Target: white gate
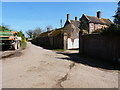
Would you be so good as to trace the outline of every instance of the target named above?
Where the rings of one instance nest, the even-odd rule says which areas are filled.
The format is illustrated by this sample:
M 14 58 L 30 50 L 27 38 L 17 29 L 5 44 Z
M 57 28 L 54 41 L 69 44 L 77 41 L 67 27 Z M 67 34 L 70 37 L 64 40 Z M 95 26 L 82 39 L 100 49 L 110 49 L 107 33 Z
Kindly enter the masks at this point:
M 68 40 L 68 49 L 75 49 L 79 48 L 79 39 L 78 38 L 74 40 L 74 42 L 72 42 L 72 41 L 69 37 Z

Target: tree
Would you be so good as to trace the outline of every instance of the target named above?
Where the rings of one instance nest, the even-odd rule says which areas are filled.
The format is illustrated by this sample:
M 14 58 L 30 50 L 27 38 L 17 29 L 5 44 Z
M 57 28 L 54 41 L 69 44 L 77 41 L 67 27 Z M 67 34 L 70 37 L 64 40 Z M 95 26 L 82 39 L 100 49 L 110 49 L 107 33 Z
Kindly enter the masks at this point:
M 26 33 L 28 36 L 28 37 L 33 39 L 37 37 L 42 33 L 42 29 L 40 28 L 35 28 L 34 30 L 30 30 L 26 31 Z
M 37 37 L 41 34 L 42 30 L 41 28 L 37 28 L 33 30 L 33 35 L 32 33 L 33 36 L 32 37 L 33 39 Z
M 116 25 L 120 25 L 120 0 L 118 3 L 118 7 L 116 13 L 116 15 L 114 15 L 114 22 Z
M 31 37 L 32 39 L 33 31 L 33 30 L 30 30 L 26 31 L 26 33 L 30 39 Z
M 88 33 L 89 29 L 88 31 L 89 27 L 89 24 L 84 20 L 82 20 L 80 24 L 79 28 L 83 35 L 84 34 L 88 34 Z
M 80 29 L 83 30 L 88 30 L 88 23 L 86 21 L 82 20 L 80 24 Z
M 8 26 L 6 25 L 2 25 L 1 24 L 0 29 L 5 30 L 9 30 Z
M 22 38 L 22 42 L 26 42 L 26 38 L 22 31 L 19 31 L 17 34 L 17 36 Z

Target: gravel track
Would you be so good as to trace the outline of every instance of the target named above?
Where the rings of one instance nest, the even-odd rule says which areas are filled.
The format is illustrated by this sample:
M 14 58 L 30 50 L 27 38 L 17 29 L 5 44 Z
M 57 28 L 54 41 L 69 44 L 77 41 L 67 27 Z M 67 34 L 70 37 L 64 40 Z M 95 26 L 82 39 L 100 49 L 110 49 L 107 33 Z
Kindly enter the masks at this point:
M 66 55 L 60 54 L 58 54 L 54 51 L 44 49 L 40 47 L 34 45 L 30 43 L 27 43 L 27 45 L 26 49 L 18 51 L 17 50 L 17 54 L 15 53 L 7 57 L 3 56 L 5 57 L 1 60 L 0 60 L 2 64 L 2 87 L 5 88 L 118 88 L 118 71 L 114 70 L 111 71 L 101 70 L 97 68 L 92 67 L 78 63 L 65 59 L 66 58 L 70 58 Z

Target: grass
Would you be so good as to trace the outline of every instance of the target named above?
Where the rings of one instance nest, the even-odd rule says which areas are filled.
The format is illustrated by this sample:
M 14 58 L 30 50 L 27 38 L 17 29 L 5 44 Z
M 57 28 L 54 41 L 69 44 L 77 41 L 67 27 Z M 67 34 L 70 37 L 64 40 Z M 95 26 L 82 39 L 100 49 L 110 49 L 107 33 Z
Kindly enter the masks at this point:
M 27 43 L 26 42 L 22 42 L 21 47 L 26 47 L 27 45 Z
M 67 49 L 52 49 L 55 51 L 65 51 Z
M 72 49 L 74 50 L 71 49 L 70 51 L 80 51 L 77 49 Z

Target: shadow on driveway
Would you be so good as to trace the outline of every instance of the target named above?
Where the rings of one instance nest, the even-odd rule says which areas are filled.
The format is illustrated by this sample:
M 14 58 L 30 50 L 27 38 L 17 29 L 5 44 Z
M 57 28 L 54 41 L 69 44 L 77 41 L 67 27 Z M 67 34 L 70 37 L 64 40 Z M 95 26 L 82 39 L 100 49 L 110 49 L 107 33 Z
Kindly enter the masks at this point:
M 57 58 L 60 59 L 72 61 L 76 63 L 78 63 L 86 65 L 93 67 L 104 69 L 109 70 L 120 70 L 120 65 L 117 63 L 110 61 L 106 60 L 108 61 L 103 60 L 95 59 L 81 55 L 80 55 L 77 53 L 69 53 L 59 52 L 55 52 L 58 54 L 62 54 L 68 56 L 68 58 Z

